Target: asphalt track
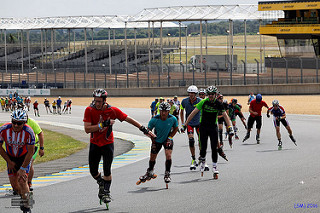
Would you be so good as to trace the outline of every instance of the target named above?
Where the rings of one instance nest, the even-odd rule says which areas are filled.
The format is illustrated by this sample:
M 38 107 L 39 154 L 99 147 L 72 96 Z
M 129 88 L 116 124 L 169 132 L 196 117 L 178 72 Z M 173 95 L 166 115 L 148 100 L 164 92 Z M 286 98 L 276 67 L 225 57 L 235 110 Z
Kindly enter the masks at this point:
M 165 189 L 165 184 L 163 180 L 164 168 L 164 155 L 163 151 L 159 153 L 155 170 L 157 178 L 138 186 L 135 184 L 140 176 L 144 174 L 148 165 L 148 158 L 136 162 L 128 161 L 127 165 L 113 169 L 113 179 L 111 190 L 113 200 L 110 204 L 110 212 L 247 212 L 295 212 L 308 211 L 319 212 L 320 206 L 319 194 L 320 190 L 320 167 L 319 120 L 320 116 L 292 115 L 287 116 L 297 140 L 297 147 L 291 142 L 285 129 L 281 127 L 283 150 L 278 151 L 276 138 L 272 120 L 263 115 L 263 124 L 261 136 L 261 144 L 257 145 L 255 141 L 255 130 L 251 133 L 251 138 L 243 144 L 241 140 L 235 142 L 232 150 L 226 144 L 225 149 L 229 162 L 219 158 L 218 168 L 220 173 L 219 180 L 213 180 L 211 171 L 206 172 L 202 178 L 199 171 L 189 171 L 190 155 L 185 134 L 179 134 L 174 137 L 174 143 L 172 173 L 172 181 L 169 185 L 169 189 Z M 104 206 L 100 206 L 97 196 L 97 183 L 88 175 L 70 180 L 36 188 L 34 192 L 35 205 L 32 212 L 70 212 L 74 213 L 99 212 L 105 211 Z M 82 125 L 84 107 L 73 106 L 72 115 L 64 116 L 43 115 L 37 120 L 46 120 L 52 122 L 58 122 L 62 124 Z M 145 125 L 149 122 L 149 110 L 143 109 L 124 109 L 122 110 Z M 143 135 L 137 129 L 126 123 L 116 122 L 114 130 L 131 134 L 133 139 L 135 135 Z M 10 207 L 10 198 L 0 197 L 0 212 L 19 212 L 19 209 Z M 238 119 L 240 140 L 245 136 L 244 128 Z M 208 149 L 207 160 L 211 166 L 211 153 Z

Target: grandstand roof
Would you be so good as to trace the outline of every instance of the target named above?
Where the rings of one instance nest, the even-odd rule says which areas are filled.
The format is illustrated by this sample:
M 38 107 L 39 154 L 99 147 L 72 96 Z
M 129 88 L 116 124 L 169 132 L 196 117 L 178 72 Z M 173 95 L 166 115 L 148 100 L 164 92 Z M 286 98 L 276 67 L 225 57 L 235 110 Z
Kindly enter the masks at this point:
M 125 28 L 125 24 L 127 23 L 127 28 L 148 28 L 148 22 L 143 22 L 139 23 L 134 21 L 134 17 L 130 16 L 120 16 L 114 15 L 112 16 L 80 16 L 58 17 L 30 18 L 0 18 L 0 29 L 57 29 L 94 28 L 113 28 L 111 29 L 120 28 Z M 163 27 L 178 27 L 179 25 L 175 23 L 171 22 L 163 23 Z M 155 27 L 159 28 L 160 24 L 155 22 Z
M 194 6 L 183 6 L 167 7 L 151 8 L 145 9 L 139 13 L 135 17 L 135 21 L 152 21 L 156 22 L 161 21 L 189 21 L 212 20 L 235 20 L 266 19 L 270 19 L 283 18 L 284 16 L 283 11 L 258 11 L 258 5 L 251 5 L 248 4 L 244 5 L 216 5 Z
M 178 25 L 172 22 L 183 21 L 217 20 L 232 20 L 269 19 L 284 18 L 284 11 L 258 11 L 258 5 L 207 5 L 205 6 L 187 6 L 165 7 L 144 9 L 143 11 L 134 16 L 120 16 L 116 15 L 108 16 L 80 16 L 58 17 L 26 18 L 0 18 L 0 29 L 59 29 L 92 28 L 125 28 L 126 23 L 128 28 L 148 28 L 148 22 L 154 22 L 154 26 L 159 29 L 160 25 L 159 22 L 163 22 L 163 27 L 178 27 Z

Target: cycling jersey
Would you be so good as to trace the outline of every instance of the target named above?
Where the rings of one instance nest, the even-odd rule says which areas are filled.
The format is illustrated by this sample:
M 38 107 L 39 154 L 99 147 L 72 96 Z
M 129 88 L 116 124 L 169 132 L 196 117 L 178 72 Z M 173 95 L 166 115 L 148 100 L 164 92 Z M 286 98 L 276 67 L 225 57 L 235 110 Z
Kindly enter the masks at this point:
M 199 109 L 201 112 L 201 116 L 200 121 L 201 125 L 211 126 L 215 126 L 217 123 L 218 117 L 218 113 L 221 112 L 223 113 L 225 110 L 222 103 L 215 99 L 211 102 L 208 97 L 205 99 L 204 99 L 196 105 L 197 109 Z
M 164 120 L 164 121 L 160 119 L 160 115 L 157 115 L 150 120 L 148 124 L 148 129 L 153 130 L 151 129 L 155 128 L 155 133 L 157 136 L 155 140 L 155 141 L 159 143 L 163 143 L 166 142 L 172 127 L 173 128 L 178 127 L 178 122 L 176 118 L 172 115 L 169 114 L 166 120 Z
M 27 126 L 28 124 L 32 129 L 34 131 L 35 137 L 35 143 L 38 144 L 37 142 L 39 141 L 38 134 L 40 134 L 42 131 L 41 127 L 39 125 L 34 119 L 30 118 L 28 118 L 27 122 Z
M 228 110 L 229 114 L 228 114 L 231 119 L 235 119 L 235 115 L 236 111 L 240 112 L 241 110 L 239 106 L 237 105 L 233 106 L 231 102 L 231 105 L 230 103 L 228 107 L 229 111 Z
M 180 106 L 180 109 L 183 110 L 185 109 L 186 114 L 185 116 L 186 121 L 188 117 L 195 108 L 196 106 L 196 105 L 202 100 L 198 97 L 197 96 L 194 102 L 191 102 L 190 97 L 186 97 L 188 98 L 183 99 Z M 193 117 L 193 118 L 188 124 L 188 125 L 193 126 L 198 126 L 200 123 L 200 112 Z
M 100 120 L 100 116 L 102 116 L 103 120 L 112 119 L 117 119 L 121 121 L 121 122 L 125 120 L 127 118 L 127 114 L 126 114 L 116 107 L 112 107 L 111 105 L 107 104 L 104 108 L 103 110 L 99 110 L 92 106 L 87 107 L 85 111 L 84 116 L 83 122 L 88 122 L 92 124 L 92 125 L 96 125 L 98 124 Z M 98 131 L 91 133 L 90 140 L 90 142 L 99 146 L 103 146 L 107 144 L 110 144 L 114 142 L 114 139 L 112 129 L 112 125 L 107 127 L 102 131 Z
M 255 115 L 251 113 L 250 114 L 251 117 L 261 116 L 262 107 L 264 106 L 268 108 L 268 105 L 263 100 L 258 103 L 257 104 L 256 99 L 255 99 L 250 102 L 250 106 L 251 110 L 258 113 L 258 115 Z
M 12 127 L 12 123 L 6 123 L 0 127 L 0 143 L 1 147 L 4 141 L 5 141 L 6 147 L 6 151 L 9 156 L 16 157 L 20 157 L 24 155 L 28 152 L 27 147 L 27 145 L 34 145 L 35 143 L 35 135 L 32 129 L 29 125 L 25 124 L 20 132 L 14 132 Z
M 275 117 L 280 117 L 284 115 L 285 113 L 285 111 L 283 107 L 279 105 L 277 109 L 274 109 L 274 107 L 271 107 L 267 110 L 270 111 L 273 115 Z

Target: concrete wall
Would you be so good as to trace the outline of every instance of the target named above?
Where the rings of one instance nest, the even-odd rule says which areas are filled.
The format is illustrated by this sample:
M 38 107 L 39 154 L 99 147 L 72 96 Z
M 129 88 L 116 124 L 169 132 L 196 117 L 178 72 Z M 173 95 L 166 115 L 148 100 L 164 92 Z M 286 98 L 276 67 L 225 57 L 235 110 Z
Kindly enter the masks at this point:
M 299 84 L 277 85 L 253 85 L 243 86 L 245 85 L 237 86 L 217 86 L 220 91 L 225 95 L 248 95 L 252 90 L 255 94 L 260 93 L 266 95 L 292 95 L 315 94 L 320 94 L 320 84 Z M 143 96 L 147 97 L 170 96 L 177 95 L 181 96 L 186 94 L 187 87 L 167 87 L 163 88 L 108 88 L 107 90 L 109 97 L 136 97 Z M 88 97 L 92 96 L 93 88 L 88 89 L 51 89 L 51 96 L 78 97 Z

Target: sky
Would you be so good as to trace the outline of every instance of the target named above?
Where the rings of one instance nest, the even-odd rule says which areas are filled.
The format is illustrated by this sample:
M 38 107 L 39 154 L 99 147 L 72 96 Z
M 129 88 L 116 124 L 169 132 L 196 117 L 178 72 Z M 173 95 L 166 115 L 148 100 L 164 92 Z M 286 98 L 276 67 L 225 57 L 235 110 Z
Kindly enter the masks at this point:
M 0 18 L 10 18 L 15 17 L 19 18 L 30 17 L 28 18 L 37 17 L 46 17 L 69 16 L 105 15 L 134 15 L 146 8 L 166 7 L 173 6 L 183 6 L 206 5 L 217 5 L 254 4 L 258 4 L 258 0 L 223 0 L 219 1 L 215 0 L 16 0 L 12 1 L 1 1 L 0 14 Z

